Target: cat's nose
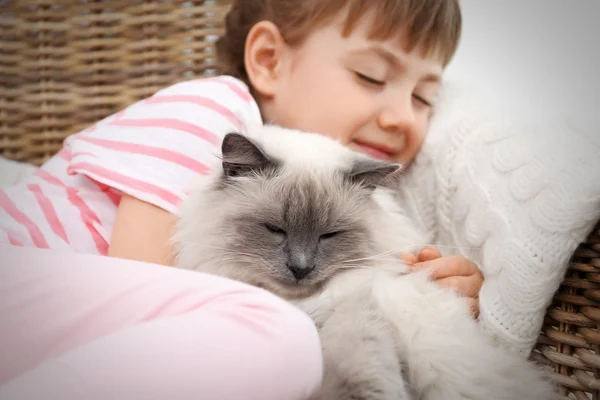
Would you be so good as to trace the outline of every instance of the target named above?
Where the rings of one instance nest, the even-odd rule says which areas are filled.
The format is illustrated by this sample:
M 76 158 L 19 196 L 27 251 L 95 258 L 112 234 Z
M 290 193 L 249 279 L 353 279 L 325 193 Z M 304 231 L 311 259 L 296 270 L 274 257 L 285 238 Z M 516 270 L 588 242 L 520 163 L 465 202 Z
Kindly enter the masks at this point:
M 308 275 L 314 270 L 315 266 L 303 266 L 295 264 L 287 264 L 287 267 L 292 273 L 297 280 L 300 280 L 304 278 Z

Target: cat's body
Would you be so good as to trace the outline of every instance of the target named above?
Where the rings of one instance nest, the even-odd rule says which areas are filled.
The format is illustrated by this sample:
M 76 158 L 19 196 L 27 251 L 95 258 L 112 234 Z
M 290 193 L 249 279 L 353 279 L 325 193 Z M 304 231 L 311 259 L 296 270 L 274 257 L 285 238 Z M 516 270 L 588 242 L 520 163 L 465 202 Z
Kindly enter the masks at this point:
M 469 314 L 467 304 L 451 291 L 439 289 L 424 273 L 410 273 L 396 256 L 399 251 L 424 241 L 424 235 L 404 214 L 384 185 L 398 167 L 362 156 L 323 136 L 286 130 L 275 127 L 263 127 L 249 138 L 239 135 L 228 135 L 223 142 L 223 161 L 210 176 L 203 178 L 182 207 L 180 220 L 174 240 L 178 255 L 178 266 L 237 279 L 269 290 L 291 301 L 311 316 L 319 330 L 324 352 L 325 371 L 324 384 L 314 400 L 370 399 L 427 400 L 481 399 L 500 400 L 518 399 L 549 400 L 556 396 L 540 370 L 519 356 L 496 349 Z

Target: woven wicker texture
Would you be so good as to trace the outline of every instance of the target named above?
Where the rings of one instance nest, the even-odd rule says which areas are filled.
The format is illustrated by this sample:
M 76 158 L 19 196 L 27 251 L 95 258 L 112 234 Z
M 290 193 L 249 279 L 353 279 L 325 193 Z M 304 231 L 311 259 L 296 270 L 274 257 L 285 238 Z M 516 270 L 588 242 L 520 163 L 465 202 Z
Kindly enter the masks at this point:
M 600 293 L 600 223 L 585 242 L 581 244 L 574 254 L 567 274 L 547 313 L 545 324 L 532 358 L 550 365 L 554 372 L 553 377 L 564 389 L 569 398 L 578 399 L 600 399 Z
M 227 10 L 227 1 L 65 0 L 2 0 L 0 5 L 0 154 L 8 158 L 41 164 L 59 149 L 64 138 L 154 92 L 177 81 L 215 73 L 214 39 L 222 32 L 223 17 Z
M 215 74 L 214 41 L 223 28 L 223 17 L 228 7 L 229 1 L 137 0 L 0 0 L 0 156 L 40 164 L 59 150 L 65 137 L 177 81 Z M 565 280 L 549 310 L 544 330 L 533 357 L 547 363 L 555 372 L 554 377 L 564 388 L 566 397 L 577 399 L 600 399 L 600 356 L 597 352 L 600 342 L 600 226 L 576 252 Z

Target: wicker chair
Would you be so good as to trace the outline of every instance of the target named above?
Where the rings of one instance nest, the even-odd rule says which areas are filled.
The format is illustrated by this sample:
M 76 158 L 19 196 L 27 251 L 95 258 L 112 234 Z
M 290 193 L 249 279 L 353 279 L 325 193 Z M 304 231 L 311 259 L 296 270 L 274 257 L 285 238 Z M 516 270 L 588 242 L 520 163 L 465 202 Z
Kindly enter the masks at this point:
M 227 1 L 193 0 L 2 0 L 0 6 L 0 154 L 7 158 L 41 164 L 59 150 L 65 137 L 176 81 L 216 74 L 214 44 L 215 39 L 222 31 L 222 20 L 228 6 Z M 581 244 L 573 256 L 567 275 L 550 308 L 537 346 L 532 357 L 549 365 L 568 398 L 581 399 L 600 399 L 600 329 L 600 224 L 585 242 Z

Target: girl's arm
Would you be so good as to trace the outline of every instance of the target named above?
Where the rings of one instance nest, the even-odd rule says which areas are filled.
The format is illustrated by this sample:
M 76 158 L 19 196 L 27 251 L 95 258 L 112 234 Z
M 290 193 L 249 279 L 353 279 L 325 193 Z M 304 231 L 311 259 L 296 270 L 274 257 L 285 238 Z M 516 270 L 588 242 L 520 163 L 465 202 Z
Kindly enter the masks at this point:
M 69 174 L 85 176 L 105 186 L 126 194 L 119 205 L 108 252 L 110 256 L 168 265 L 173 265 L 174 258 L 169 242 L 176 218 L 177 207 L 185 197 L 189 184 L 210 170 L 210 163 L 218 161 L 222 136 L 227 132 L 246 131 L 249 127 L 262 125 L 260 112 L 247 87 L 242 81 L 226 76 L 212 78 L 183 81 L 161 90 L 149 98 L 139 101 L 72 137 L 69 143 L 72 156 L 69 166 Z
M 175 226 L 176 216 L 156 206 L 124 194 L 119 204 L 117 214 L 108 252 L 109 256 L 159 264 L 171 266 L 174 264 L 174 252 L 169 242 Z

